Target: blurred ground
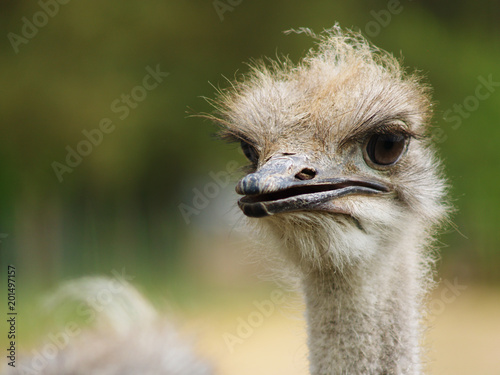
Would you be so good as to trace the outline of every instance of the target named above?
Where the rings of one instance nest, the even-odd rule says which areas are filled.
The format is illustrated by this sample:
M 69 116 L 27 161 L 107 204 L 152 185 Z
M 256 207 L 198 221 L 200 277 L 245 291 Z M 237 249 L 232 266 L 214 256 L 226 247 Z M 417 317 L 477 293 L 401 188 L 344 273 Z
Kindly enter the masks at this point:
M 453 302 L 448 304 L 442 314 L 436 317 L 434 329 L 429 332 L 428 341 L 432 346 L 431 357 L 434 361 L 430 365 L 431 374 L 440 375 L 448 374 L 461 375 L 477 374 L 486 375 L 500 374 L 500 290 L 491 288 L 470 287 Z
M 224 332 L 234 332 L 239 318 L 245 319 L 256 309 L 250 300 L 247 305 L 235 310 L 213 310 L 210 316 L 197 317 L 190 323 L 203 328 L 204 332 L 200 336 L 202 352 L 217 365 L 218 374 L 223 375 L 237 374 L 242 375 L 258 374 L 263 375 L 287 374 L 292 375 L 308 374 L 308 369 L 305 324 L 300 309 L 282 309 L 265 319 L 243 343 L 234 345 L 232 355 L 223 338 Z M 427 342 L 430 349 L 429 356 L 431 360 L 428 373 L 435 375 L 496 375 L 500 374 L 500 290 L 486 287 L 468 287 L 452 303 L 446 304 L 444 310 L 434 319 L 434 327 L 427 336 Z M 433 299 L 439 299 L 441 289 L 433 293 Z
M 307 343 L 302 303 L 299 296 L 266 283 L 257 286 L 228 285 L 225 289 L 212 290 L 211 294 L 199 290 L 186 299 L 186 290 L 182 292 L 184 299 L 177 298 L 178 292 L 161 297 L 157 294 L 149 296 L 171 321 L 178 323 L 180 329 L 206 359 L 215 365 L 217 375 L 274 375 L 278 374 L 297 375 L 308 375 Z M 454 295 L 443 282 L 441 287 L 433 293 L 429 303 L 435 313 L 430 319 L 432 326 L 426 338 L 429 362 L 427 374 L 438 375 L 500 375 L 500 289 L 486 286 L 470 286 Z M 32 348 L 40 348 L 40 342 L 47 337 L 47 332 L 57 332 L 37 315 L 36 319 L 20 319 L 19 353 L 30 354 Z M 26 311 L 38 311 L 33 306 L 26 306 Z M 36 298 L 31 298 L 26 305 L 31 305 Z

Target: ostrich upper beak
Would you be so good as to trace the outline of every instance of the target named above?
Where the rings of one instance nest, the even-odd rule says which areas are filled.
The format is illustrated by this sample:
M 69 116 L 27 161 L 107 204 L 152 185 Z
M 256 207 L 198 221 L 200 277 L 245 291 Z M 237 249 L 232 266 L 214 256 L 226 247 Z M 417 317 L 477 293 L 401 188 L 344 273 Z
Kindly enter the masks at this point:
M 244 214 L 250 217 L 261 217 L 286 212 L 308 210 L 329 210 L 326 203 L 343 196 L 355 194 L 371 195 L 389 192 L 390 188 L 384 183 L 371 179 L 342 177 L 337 170 L 323 170 L 311 164 L 304 155 L 290 155 L 273 157 L 257 171 L 246 176 L 238 182 L 236 189 L 237 193 L 244 196 L 237 202 Z

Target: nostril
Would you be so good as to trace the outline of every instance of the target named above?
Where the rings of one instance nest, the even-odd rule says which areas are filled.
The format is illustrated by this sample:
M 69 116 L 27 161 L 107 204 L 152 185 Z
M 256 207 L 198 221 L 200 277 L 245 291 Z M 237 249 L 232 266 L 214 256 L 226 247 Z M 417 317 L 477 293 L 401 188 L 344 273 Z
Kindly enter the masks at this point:
M 310 168 L 305 168 L 295 175 L 295 179 L 296 178 L 300 180 L 309 180 L 313 179 L 316 175 L 316 171 L 314 169 Z

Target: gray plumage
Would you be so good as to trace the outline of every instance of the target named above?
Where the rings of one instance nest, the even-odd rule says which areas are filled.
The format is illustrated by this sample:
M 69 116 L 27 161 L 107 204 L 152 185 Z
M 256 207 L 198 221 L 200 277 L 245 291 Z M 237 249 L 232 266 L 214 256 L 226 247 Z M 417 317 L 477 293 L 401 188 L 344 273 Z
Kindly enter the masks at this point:
M 237 192 L 244 196 L 238 203 L 267 245 L 265 251 L 274 246 L 300 280 L 306 301 L 310 369 L 312 374 L 419 374 L 423 371 L 421 353 L 423 300 L 432 283 L 432 252 L 429 248 L 434 231 L 446 218 L 448 207 L 445 201 L 446 187 L 439 162 L 425 134 L 430 125 L 431 109 L 429 90 L 417 74 L 406 73 L 393 56 L 376 48 L 358 34 L 344 31 L 337 26 L 319 36 L 306 29 L 298 30 L 315 37 L 319 44 L 296 66 L 286 59 L 275 62 L 254 64 L 251 72 L 226 90 L 221 90 L 215 102 L 216 114 L 209 116 L 222 127 L 221 138 L 240 143 L 251 163 L 247 175 L 237 184 Z

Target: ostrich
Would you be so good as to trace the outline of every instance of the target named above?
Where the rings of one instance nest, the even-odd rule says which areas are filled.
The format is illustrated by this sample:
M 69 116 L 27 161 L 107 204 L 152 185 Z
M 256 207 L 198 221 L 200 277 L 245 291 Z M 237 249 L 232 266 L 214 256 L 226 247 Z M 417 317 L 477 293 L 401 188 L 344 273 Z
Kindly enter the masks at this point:
M 420 374 L 423 370 L 421 344 L 424 297 L 432 284 L 432 251 L 428 250 L 434 232 L 446 217 L 448 206 L 445 201 L 446 187 L 439 163 L 425 134 L 429 125 L 431 108 L 428 88 L 415 73 L 407 74 L 393 56 L 373 46 L 357 33 L 342 30 L 337 26 L 317 36 L 308 29 L 299 29 L 318 40 L 318 45 L 296 66 L 288 60 L 254 64 L 250 74 L 220 92 L 215 102 L 216 114 L 208 115 L 222 127 L 220 134 L 223 139 L 240 143 L 243 152 L 250 163 L 246 175 L 237 183 L 236 192 L 241 195 L 238 205 L 263 238 L 277 248 L 279 255 L 299 278 L 305 299 L 310 369 L 311 374 Z
M 430 119 L 429 91 L 416 74 L 406 74 L 395 58 L 371 45 L 359 34 L 343 31 L 336 26 L 318 36 L 307 29 L 299 29 L 318 40 L 318 45 L 296 66 L 286 59 L 269 64 L 257 63 L 246 78 L 219 92 L 214 115 L 206 115 L 222 127 L 221 138 L 239 143 L 250 163 L 247 173 L 236 185 L 239 207 L 288 267 L 299 278 L 305 298 L 311 375 L 418 374 L 422 372 L 422 355 L 419 345 L 422 338 L 423 300 L 432 284 L 433 255 L 429 249 L 434 231 L 446 218 L 449 207 L 445 201 L 446 187 L 439 163 L 425 135 Z M 203 375 L 212 373 L 211 367 L 195 357 L 189 347 L 179 342 L 175 332 L 129 284 L 118 293 L 105 317 L 112 322 L 111 331 L 99 327 L 67 342 L 36 374 L 91 374 L 111 375 L 126 374 Z M 106 289 L 115 290 L 111 280 L 90 278 L 64 286 L 60 294 L 83 300 Z M 8 374 L 22 374 L 21 369 L 9 369 Z M 25 360 L 27 367 L 37 356 Z

